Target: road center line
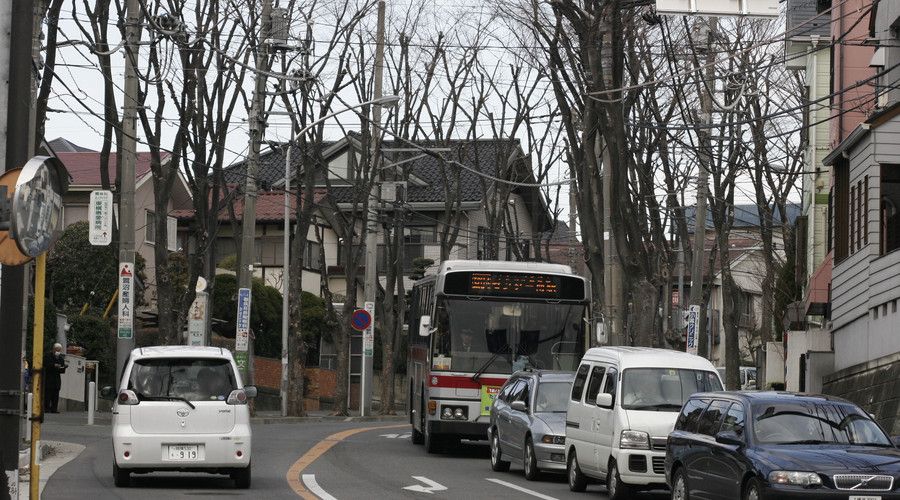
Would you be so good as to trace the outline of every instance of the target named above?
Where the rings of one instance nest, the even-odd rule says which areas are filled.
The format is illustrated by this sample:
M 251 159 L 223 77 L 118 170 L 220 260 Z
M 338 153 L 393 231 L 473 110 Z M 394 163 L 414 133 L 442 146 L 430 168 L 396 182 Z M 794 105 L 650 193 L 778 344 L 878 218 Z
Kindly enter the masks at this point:
M 559 500 L 554 497 L 548 496 L 532 490 L 499 479 L 491 478 L 486 478 L 486 480 L 527 494 L 544 500 Z
M 314 494 L 318 496 L 322 500 L 338 500 L 328 493 L 318 485 L 314 474 L 302 474 L 302 480 L 303 484 Z
M 346 430 L 331 435 L 319 442 L 293 463 L 286 475 L 286 479 L 290 487 L 298 496 L 307 500 L 317 500 L 319 497 L 308 490 L 301 480 L 301 473 L 310 465 L 335 445 L 347 438 L 356 434 L 373 430 L 391 429 L 405 427 L 409 427 L 408 423 L 394 425 L 366 427 Z

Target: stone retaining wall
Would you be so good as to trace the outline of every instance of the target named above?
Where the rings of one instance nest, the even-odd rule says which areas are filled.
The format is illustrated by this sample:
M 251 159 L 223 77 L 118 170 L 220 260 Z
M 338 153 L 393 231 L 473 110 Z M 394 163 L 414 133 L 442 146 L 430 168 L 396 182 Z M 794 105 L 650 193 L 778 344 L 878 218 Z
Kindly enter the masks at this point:
M 878 421 L 891 436 L 900 436 L 900 352 L 868 362 L 852 366 L 826 376 L 823 381 L 823 393 L 838 396 L 854 402 L 876 416 Z

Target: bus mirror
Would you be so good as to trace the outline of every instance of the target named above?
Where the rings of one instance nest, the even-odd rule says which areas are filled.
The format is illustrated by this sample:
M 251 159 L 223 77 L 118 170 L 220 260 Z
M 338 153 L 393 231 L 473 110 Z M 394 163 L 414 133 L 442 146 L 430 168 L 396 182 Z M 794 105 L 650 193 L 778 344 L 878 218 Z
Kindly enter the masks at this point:
M 429 315 L 424 315 L 420 317 L 419 334 L 422 337 L 428 337 L 430 333 L 431 319 Z
M 596 325 L 596 339 L 598 344 L 603 345 L 607 344 L 608 341 L 604 323 L 599 321 Z

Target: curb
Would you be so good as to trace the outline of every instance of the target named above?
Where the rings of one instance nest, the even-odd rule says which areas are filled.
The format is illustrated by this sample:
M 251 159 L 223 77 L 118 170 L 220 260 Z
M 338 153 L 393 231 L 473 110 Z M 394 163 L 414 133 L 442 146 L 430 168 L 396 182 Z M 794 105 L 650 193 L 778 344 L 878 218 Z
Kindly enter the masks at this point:
M 385 416 L 367 416 L 363 417 L 355 416 L 319 416 L 297 417 L 251 417 L 251 423 L 264 425 L 273 424 L 297 424 L 319 422 L 406 422 L 409 418 L 405 415 L 387 415 Z

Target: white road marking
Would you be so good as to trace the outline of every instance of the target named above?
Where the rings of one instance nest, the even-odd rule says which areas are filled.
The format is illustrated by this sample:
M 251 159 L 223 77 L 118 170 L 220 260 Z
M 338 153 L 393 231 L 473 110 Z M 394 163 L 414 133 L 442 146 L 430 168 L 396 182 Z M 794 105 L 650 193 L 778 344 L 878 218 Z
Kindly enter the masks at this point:
M 389 439 L 409 439 L 411 435 L 410 433 L 404 433 L 398 434 L 394 433 L 391 433 L 387 434 L 383 434 L 379 436 L 382 437 Z
M 320 487 L 315 478 L 315 474 L 302 474 L 302 480 L 304 484 L 308 489 L 322 500 L 338 500 Z
M 527 494 L 544 500 L 559 500 L 554 497 L 548 496 L 532 490 L 499 479 L 491 478 L 486 478 L 486 480 Z
M 407 490 L 424 493 L 432 494 L 437 491 L 443 491 L 449 489 L 439 483 L 438 483 L 423 476 L 411 476 L 416 480 L 425 484 L 428 486 L 417 485 L 413 485 L 401 488 Z

